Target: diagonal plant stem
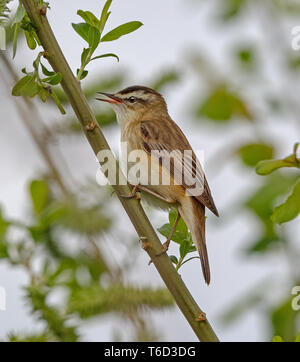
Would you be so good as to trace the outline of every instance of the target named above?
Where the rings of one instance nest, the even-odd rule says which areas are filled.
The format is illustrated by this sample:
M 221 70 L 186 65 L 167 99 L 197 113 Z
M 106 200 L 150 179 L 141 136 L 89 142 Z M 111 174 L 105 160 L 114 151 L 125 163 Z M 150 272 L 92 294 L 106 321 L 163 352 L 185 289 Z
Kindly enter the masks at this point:
M 200 341 L 218 341 L 217 337 L 205 316 L 195 301 L 166 254 L 156 256 L 162 249 L 162 245 L 138 200 L 122 198 L 120 195 L 129 195 L 131 191 L 129 186 L 123 184 L 125 177 L 120 171 L 118 184 L 113 186 L 143 245 L 164 282 L 174 298 L 177 304 Z M 35 26 L 42 45 L 46 53 L 47 59 L 55 71 L 62 73 L 62 80 L 61 84 L 83 129 L 83 130 L 96 156 L 100 150 L 110 150 L 109 146 L 81 90 L 80 83 L 73 74 L 62 52 L 45 15 L 40 14 L 39 7 L 39 0 L 21 0 L 31 20 Z

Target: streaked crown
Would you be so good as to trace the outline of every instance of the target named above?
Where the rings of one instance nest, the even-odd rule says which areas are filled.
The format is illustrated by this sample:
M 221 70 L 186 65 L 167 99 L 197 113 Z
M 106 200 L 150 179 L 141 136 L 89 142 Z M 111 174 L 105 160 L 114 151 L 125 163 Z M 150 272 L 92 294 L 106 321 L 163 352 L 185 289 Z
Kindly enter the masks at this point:
M 153 89 L 144 86 L 134 85 L 136 86 L 131 86 L 124 89 L 114 94 L 128 104 L 132 104 L 137 103 L 143 104 L 144 106 L 151 105 L 154 103 L 159 103 L 164 106 L 166 107 L 166 103 L 162 95 Z

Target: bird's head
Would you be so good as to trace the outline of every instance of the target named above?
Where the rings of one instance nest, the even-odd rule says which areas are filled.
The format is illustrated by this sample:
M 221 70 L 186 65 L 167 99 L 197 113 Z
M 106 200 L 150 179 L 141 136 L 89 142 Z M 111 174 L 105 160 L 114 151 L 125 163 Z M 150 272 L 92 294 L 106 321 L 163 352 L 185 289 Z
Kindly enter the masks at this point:
M 108 98 L 96 98 L 98 100 L 110 103 L 117 116 L 118 122 L 122 123 L 134 120 L 139 120 L 148 113 L 153 114 L 164 112 L 167 112 L 167 108 L 166 103 L 164 99 L 161 94 L 150 88 L 142 86 L 131 86 L 113 94 L 101 92 L 98 93 L 107 97 Z

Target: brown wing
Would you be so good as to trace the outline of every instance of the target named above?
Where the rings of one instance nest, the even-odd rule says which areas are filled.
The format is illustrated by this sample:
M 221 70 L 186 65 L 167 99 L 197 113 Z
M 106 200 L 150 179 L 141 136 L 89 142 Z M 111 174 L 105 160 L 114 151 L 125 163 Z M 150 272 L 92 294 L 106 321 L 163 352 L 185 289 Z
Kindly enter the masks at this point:
M 181 130 L 168 116 L 163 119 L 151 120 L 152 121 L 145 120 L 140 123 L 140 128 L 142 143 L 140 147 L 150 154 L 153 150 L 171 152 L 174 150 L 178 150 L 183 153 L 186 150 L 190 150 L 192 155 L 192 169 L 187 169 L 186 165 L 181 156 L 180 160 L 182 169 L 185 171 L 185 179 L 186 181 L 186 176 L 192 180 L 196 177 L 196 181 L 201 186 L 202 192 L 200 195 L 193 195 L 196 199 L 202 203 L 216 215 L 219 216 L 218 212 L 213 200 L 206 178 L 199 162 L 184 134 Z M 192 190 L 193 185 L 189 182 L 187 183 L 180 179 L 180 182 L 187 191 Z M 176 173 L 174 170 L 177 164 L 173 162 L 170 171 L 176 181 Z M 196 173 L 196 168 L 202 171 Z M 164 132 L 161 132 L 162 126 L 164 127 Z

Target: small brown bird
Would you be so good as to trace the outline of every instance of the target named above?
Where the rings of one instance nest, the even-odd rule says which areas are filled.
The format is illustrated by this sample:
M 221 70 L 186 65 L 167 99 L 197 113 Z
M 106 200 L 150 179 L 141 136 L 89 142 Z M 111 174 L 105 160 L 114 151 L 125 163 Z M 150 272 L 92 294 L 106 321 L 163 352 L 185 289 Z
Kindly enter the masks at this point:
M 164 250 L 166 251 L 181 216 L 191 232 L 193 240 L 199 253 L 205 282 L 210 284 L 210 270 L 205 237 L 205 206 L 218 216 L 218 212 L 213 200 L 206 178 L 199 162 L 184 134 L 174 121 L 169 116 L 166 103 L 162 95 L 150 88 L 142 86 L 132 86 L 113 94 L 98 92 L 108 97 L 104 99 L 97 99 L 110 103 L 115 111 L 121 130 L 121 142 L 127 142 L 127 152 L 129 153 L 134 150 L 143 150 L 148 157 L 147 166 L 149 177 L 153 177 L 153 173 L 157 173 L 151 165 L 151 159 L 155 158 L 159 163 L 158 172 L 161 180 L 164 176 L 169 176 L 170 184 L 135 184 L 133 190 L 132 197 L 134 197 L 137 190 L 141 192 L 142 199 L 155 206 L 165 209 L 172 207 L 178 209 L 178 216 L 174 226 L 164 246 Z M 191 167 L 184 157 L 171 159 L 169 168 L 165 166 L 163 157 L 175 150 L 179 151 L 183 155 L 185 151 L 190 151 Z M 201 190 L 199 194 L 194 192 L 195 184 L 199 186 Z M 166 153 L 160 153 L 160 159 L 156 156 L 155 151 L 162 151 Z

